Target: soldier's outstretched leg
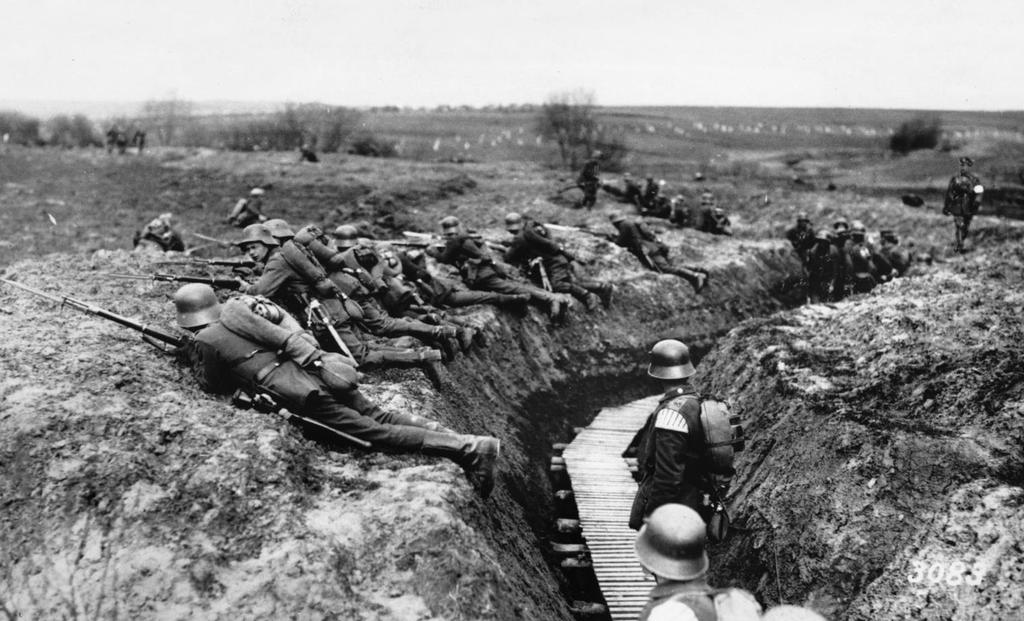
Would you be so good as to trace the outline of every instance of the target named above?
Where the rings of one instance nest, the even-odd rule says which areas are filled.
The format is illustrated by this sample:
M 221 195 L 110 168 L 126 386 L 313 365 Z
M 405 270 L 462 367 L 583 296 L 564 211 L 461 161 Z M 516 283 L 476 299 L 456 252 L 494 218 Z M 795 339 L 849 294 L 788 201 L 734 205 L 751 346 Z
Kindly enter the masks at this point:
M 348 396 L 347 403 L 354 409 L 382 424 L 411 426 L 444 433 L 455 433 L 454 431 L 444 426 L 440 423 L 407 410 L 392 411 L 383 409 L 368 399 L 359 390 L 353 390 Z
M 421 449 L 424 454 L 446 457 L 463 467 L 470 482 L 483 498 L 487 498 L 493 489 L 495 464 L 500 452 L 500 442 L 495 438 L 487 436 L 448 434 L 426 431 Z
M 500 277 L 496 273 L 478 279 L 471 285 L 475 288 L 512 295 L 519 294 L 529 294 L 532 301 L 548 310 L 549 316 L 557 320 L 564 318 L 565 313 L 568 308 L 565 298 L 535 286 Z
M 707 283 L 708 276 L 705 272 L 692 270 L 682 267 L 672 265 L 663 254 L 655 253 L 650 255 L 651 262 L 653 263 L 657 271 L 673 274 L 681 277 L 688 281 L 694 289 L 696 293 L 700 293 Z
M 453 307 L 461 307 L 482 304 L 489 304 L 505 308 L 510 308 L 523 310 L 532 297 L 528 294 L 509 294 L 486 291 L 460 291 L 451 292 L 443 301 L 445 305 Z

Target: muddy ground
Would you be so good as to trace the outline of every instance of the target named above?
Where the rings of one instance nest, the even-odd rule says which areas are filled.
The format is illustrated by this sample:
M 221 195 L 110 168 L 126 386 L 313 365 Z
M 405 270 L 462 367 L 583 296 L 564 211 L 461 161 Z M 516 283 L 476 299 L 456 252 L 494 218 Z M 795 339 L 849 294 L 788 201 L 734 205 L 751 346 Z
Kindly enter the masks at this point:
M 0 552 L 0 609 L 23 618 L 119 618 L 569 619 L 571 593 L 543 556 L 551 520 L 545 471 L 549 448 L 602 405 L 624 402 L 656 389 L 642 377 L 643 353 L 657 338 L 682 337 L 709 354 L 701 366 L 703 385 L 733 399 L 752 436 L 735 488 L 734 513 L 745 530 L 715 552 L 717 581 L 744 584 L 765 601 L 808 602 L 836 618 L 972 618 L 1007 618 L 1020 556 L 1019 336 L 1020 228 L 992 218 L 979 218 L 977 244 L 965 260 L 947 255 L 947 220 L 932 211 L 908 209 L 889 197 L 773 190 L 770 201 L 740 199 L 752 189 L 730 182 L 715 189 L 733 199 L 737 238 L 716 238 L 689 230 L 665 230 L 677 256 L 711 271 L 711 286 L 699 297 L 678 279 L 642 271 L 629 254 L 595 237 L 569 233 L 564 239 L 587 263 L 583 272 L 619 283 L 614 309 L 594 316 L 576 311 L 569 325 L 555 329 L 535 311 L 522 317 L 481 307 L 468 312 L 488 330 L 490 346 L 452 363 L 440 392 L 412 370 L 371 376 L 364 390 L 389 408 L 414 408 L 463 431 L 497 434 L 505 443 L 497 490 L 486 503 L 475 497 L 457 467 L 430 458 L 362 452 L 311 436 L 270 415 L 241 411 L 199 392 L 185 370 L 122 327 L 4 288 L 0 289 L 4 336 L 0 361 Z M 102 272 L 152 272 L 150 260 L 127 253 L 132 232 L 157 212 L 175 210 L 185 229 L 226 237 L 236 233 L 220 220 L 251 184 L 271 184 L 266 211 L 296 222 L 340 223 L 349 213 L 369 221 L 382 237 L 404 229 L 432 231 L 437 218 L 452 213 L 497 240 L 505 211 L 524 211 L 546 220 L 607 230 L 608 202 L 592 213 L 569 210 L 548 198 L 560 175 L 525 164 L 434 165 L 339 157 L 319 167 L 296 165 L 291 154 L 232 155 L 170 151 L 140 158 L 110 158 L 96 152 L 25 151 L 0 159 L 4 276 L 87 300 L 122 314 L 169 325 L 173 287 L 105 279 Z M 835 306 L 792 307 L 800 302 L 799 265 L 779 235 L 801 208 L 822 224 L 839 214 L 895 228 L 940 261 L 919 275 Z M 958 595 L 906 579 L 915 562 L 952 561 L 959 555 L 984 575 L 982 585 Z

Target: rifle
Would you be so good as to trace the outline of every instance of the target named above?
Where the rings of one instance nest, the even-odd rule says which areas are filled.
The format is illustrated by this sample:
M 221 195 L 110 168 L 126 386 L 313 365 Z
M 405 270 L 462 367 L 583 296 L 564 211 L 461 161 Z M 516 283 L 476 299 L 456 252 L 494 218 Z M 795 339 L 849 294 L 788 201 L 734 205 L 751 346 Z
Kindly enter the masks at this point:
M 277 414 L 282 416 L 287 420 L 293 418 L 308 424 L 322 428 L 335 434 L 346 441 L 366 449 L 370 449 L 372 444 L 320 422 L 301 415 L 296 414 L 280 406 L 269 393 L 257 392 L 252 396 L 240 389 L 232 397 L 232 404 L 241 409 L 253 409 L 260 412 Z
M 219 258 L 207 259 L 196 257 L 192 257 L 187 260 L 182 261 L 176 260 L 168 260 L 156 261 L 155 264 L 168 265 L 196 265 L 219 266 L 230 267 L 233 269 L 250 269 L 256 267 L 256 262 L 248 259 L 241 259 Z
M 0 281 L 38 296 L 59 303 L 62 307 L 66 305 L 81 311 L 104 318 L 142 333 L 144 337 L 148 337 L 179 348 L 184 345 L 190 340 L 190 336 L 173 334 L 157 329 L 90 304 L 67 296 L 55 296 L 20 283 L 0 277 Z
M 614 234 L 594 231 L 584 228 L 564 225 L 545 223 L 544 226 L 555 231 L 581 233 L 607 241 L 612 241 L 614 237 Z
M 535 268 L 538 270 L 543 288 L 549 292 L 553 291 L 547 272 L 543 264 L 543 261 L 541 257 L 537 257 L 528 262 L 531 269 Z
M 315 299 L 311 299 L 307 304 L 307 324 L 311 324 L 314 319 L 323 325 L 330 335 L 332 339 L 338 347 L 340 352 L 350 360 L 353 367 L 358 368 L 359 365 L 351 351 L 346 345 L 333 325 L 332 320 L 329 314 L 319 301 Z
M 386 242 L 398 245 L 403 245 L 415 247 L 445 247 L 446 241 L 432 234 L 407 231 L 403 231 L 403 235 L 411 239 L 403 242 Z M 502 243 L 485 240 L 480 233 L 473 232 L 469 232 L 469 237 L 475 241 L 480 242 L 488 246 L 492 249 L 504 252 L 508 248 Z
M 102 275 L 118 279 L 135 280 L 150 280 L 164 282 L 197 283 L 207 284 L 214 288 L 237 290 L 243 287 L 243 283 L 235 279 L 206 277 L 198 276 L 190 276 L 159 273 L 148 275 L 142 275 L 115 273 L 103 273 Z
M 224 240 L 205 235 L 199 233 L 191 232 L 186 232 L 186 233 L 199 239 L 217 244 L 226 247 L 235 247 L 235 244 L 229 241 Z
M 576 183 L 574 183 L 567 186 L 561 188 L 556 191 L 555 194 L 560 194 L 571 189 L 576 189 L 580 186 Z

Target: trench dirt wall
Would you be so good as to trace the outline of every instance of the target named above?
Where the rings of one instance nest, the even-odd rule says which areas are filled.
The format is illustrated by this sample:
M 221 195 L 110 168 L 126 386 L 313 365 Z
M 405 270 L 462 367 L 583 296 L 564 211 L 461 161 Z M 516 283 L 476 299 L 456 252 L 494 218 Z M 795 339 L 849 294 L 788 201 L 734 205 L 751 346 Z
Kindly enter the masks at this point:
M 552 516 L 547 514 L 546 458 L 551 441 L 563 439 L 572 421 L 553 420 L 537 405 L 581 394 L 580 404 L 624 400 L 634 395 L 614 394 L 643 365 L 642 351 L 660 337 L 681 336 L 709 344 L 739 321 L 785 307 L 798 264 L 782 242 L 724 242 L 712 258 L 696 250 L 700 238 L 683 239 L 684 252 L 711 271 L 712 283 L 700 297 L 675 277 L 644 272 L 619 248 L 591 237 L 569 236 L 566 241 L 588 262 L 588 273 L 620 282 L 612 310 L 596 315 L 574 311 L 570 325 L 555 328 L 535 310 L 522 317 L 482 307 L 469 312 L 486 330 L 490 345 L 449 365 L 442 390 L 436 393 L 417 371 L 390 371 L 371 378 L 363 390 L 386 408 L 410 408 L 465 432 L 496 434 L 504 443 L 497 488 L 489 501 L 477 499 L 455 465 L 427 457 L 365 452 L 311 439 L 273 415 L 238 410 L 199 391 L 186 370 L 125 328 L 4 287 L 0 291 L 6 337 L 0 347 L 0 499 L 0 611 L 21 618 L 131 618 L 571 619 L 560 580 L 543 559 L 543 536 Z M 173 286 L 106 280 L 101 272 L 154 272 L 149 260 L 117 250 L 83 255 L 53 255 L 7 267 L 3 276 L 95 303 L 117 313 L 169 325 Z
M 807 603 L 834 619 L 1010 619 L 1024 614 L 1020 582 L 1024 565 L 1024 457 L 1024 387 L 1020 244 L 1008 244 L 957 259 L 929 274 L 884 285 L 869 296 L 860 296 L 839 304 L 806 306 L 742 324 L 728 335 L 699 367 L 698 383 L 731 398 L 745 417 L 749 441 L 730 495 L 737 531 L 731 540 L 714 551 L 713 580 L 746 586 L 767 602 Z

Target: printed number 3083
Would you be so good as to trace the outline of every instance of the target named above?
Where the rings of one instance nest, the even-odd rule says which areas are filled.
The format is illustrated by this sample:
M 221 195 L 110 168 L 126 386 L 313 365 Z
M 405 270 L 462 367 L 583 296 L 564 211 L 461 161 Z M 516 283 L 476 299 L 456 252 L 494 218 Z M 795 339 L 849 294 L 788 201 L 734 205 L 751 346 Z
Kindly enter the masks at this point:
M 981 572 L 973 571 L 966 576 L 967 565 L 960 561 L 954 561 L 948 565 L 941 563 L 933 563 L 929 564 L 915 559 L 912 563 L 912 572 L 908 579 L 909 582 L 916 584 L 926 583 L 933 584 L 945 584 L 951 586 L 957 586 L 963 584 L 974 586 L 978 586 L 982 580 Z

